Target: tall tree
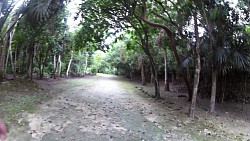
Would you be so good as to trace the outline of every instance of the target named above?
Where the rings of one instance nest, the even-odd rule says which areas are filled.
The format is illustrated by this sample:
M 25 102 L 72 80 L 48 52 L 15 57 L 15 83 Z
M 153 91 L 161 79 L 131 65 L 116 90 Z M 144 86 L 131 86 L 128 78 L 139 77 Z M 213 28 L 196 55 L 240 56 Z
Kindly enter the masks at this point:
M 144 0 L 142 0 L 142 8 L 141 17 L 145 23 L 149 24 L 150 26 L 159 28 L 163 29 L 166 33 L 170 41 L 170 45 L 172 50 L 173 50 L 176 60 L 179 65 L 181 65 L 181 60 L 176 47 L 175 32 L 176 31 L 172 30 L 167 26 L 161 23 L 153 22 L 148 19 L 146 15 L 147 15 L 148 11 L 147 6 L 147 2 Z M 192 96 L 192 89 L 190 85 L 190 83 L 188 79 L 188 73 L 185 71 L 183 71 L 183 76 L 185 83 L 186 84 L 189 96 L 189 100 L 191 100 Z M 167 15 L 168 15 L 170 19 L 168 20 L 164 20 L 167 21 L 169 23 L 178 27 L 179 28 L 177 29 L 182 31 L 182 26 L 179 27 L 176 23 L 174 23 L 170 16 L 168 12 L 167 11 Z M 164 7 L 161 2 L 157 1 L 156 2 L 157 4 L 158 2 L 166 13 L 166 11 Z M 162 18 L 164 17 L 156 13 L 156 16 Z M 174 3 L 171 4 L 175 5 Z M 180 33 L 182 33 L 181 31 Z
M 194 52 L 195 54 L 195 69 L 194 78 L 193 91 L 192 100 L 190 108 L 190 117 L 193 118 L 195 117 L 195 111 L 197 95 L 199 83 L 200 77 L 201 66 L 200 63 L 200 40 L 198 28 L 198 24 L 197 11 L 194 11 L 193 14 L 194 24 L 195 34 L 195 38 L 196 40 Z

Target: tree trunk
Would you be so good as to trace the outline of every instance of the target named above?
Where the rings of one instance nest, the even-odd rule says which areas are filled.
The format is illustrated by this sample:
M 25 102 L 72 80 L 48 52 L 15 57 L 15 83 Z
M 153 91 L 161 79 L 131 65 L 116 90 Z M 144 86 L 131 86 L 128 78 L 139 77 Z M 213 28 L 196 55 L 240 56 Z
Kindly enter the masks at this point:
M 149 50 L 146 49 L 145 53 L 146 53 L 149 59 L 152 71 L 154 83 L 155 89 L 155 96 L 158 100 L 160 97 L 160 89 L 158 79 L 158 75 L 155 65 L 155 63 L 152 56 L 149 51 Z
M 66 77 L 70 76 L 69 75 L 69 73 L 71 66 L 71 65 L 73 58 L 73 51 L 71 51 L 71 57 L 69 61 L 69 62 L 66 73 Z
M 155 93 L 155 97 L 158 98 L 160 98 L 160 89 L 158 79 L 158 75 L 156 67 L 156 65 L 152 56 L 149 49 L 149 37 L 148 33 L 149 33 L 148 29 L 149 28 L 144 26 L 141 19 L 137 18 L 137 19 L 141 26 L 143 30 L 143 35 L 142 33 L 135 25 L 131 24 L 136 31 L 138 35 L 140 38 L 141 42 L 141 46 L 143 50 L 149 59 L 153 74 L 154 78 Z
M 44 58 L 42 54 L 41 57 L 41 67 L 40 78 L 42 79 L 44 76 L 44 69 L 45 65 L 48 61 L 48 57 L 50 49 L 51 49 L 49 45 L 49 48 L 48 46 L 47 50 Z M 41 54 L 43 53 L 42 51 Z
M 30 79 L 32 82 L 33 78 L 33 73 L 35 61 L 36 52 L 37 44 L 35 44 L 35 45 L 32 49 L 32 54 L 31 61 L 30 70 L 31 68 L 30 73 L 31 73 L 30 76 L 31 76 Z
M 222 77 L 222 82 L 223 80 L 222 85 L 222 94 L 221 103 L 224 103 L 225 94 L 226 86 L 226 75 Z
M 33 44 L 29 47 L 28 47 L 26 55 L 27 56 L 26 61 L 26 77 L 31 80 L 32 78 L 31 79 L 32 75 L 32 66 L 33 60 L 32 62 L 33 58 L 33 50 L 34 44 Z
M 5 73 L 6 75 L 6 71 L 8 67 L 8 61 L 10 57 L 10 62 L 12 69 L 12 71 L 14 79 L 15 79 L 15 70 L 13 60 L 12 51 L 12 47 L 11 49 L 12 42 L 14 31 L 13 31 L 9 33 L 9 46 L 7 55 L 5 65 Z
M 171 50 L 172 48 L 175 57 L 178 64 L 179 66 L 181 63 L 181 62 L 179 54 L 178 54 L 176 46 L 174 33 L 166 26 L 162 24 L 156 23 L 149 21 L 146 17 L 146 4 L 145 0 L 143 2 L 143 4 L 144 10 L 142 14 L 142 17 L 141 17 L 144 22 L 153 27 L 155 27 L 163 29 L 167 34 L 170 40 Z M 189 82 L 187 77 L 187 73 L 186 71 L 182 71 L 183 76 L 184 80 L 185 83 L 187 88 L 189 97 L 189 101 L 191 101 L 192 97 L 192 89 Z
M 197 18 L 197 14 L 195 11 L 194 16 L 194 24 L 196 40 L 195 55 L 195 69 L 194 80 L 193 91 L 192 100 L 190 108 L 190 117 L 194 119 L 195 115 L 195 111 L 197 95 L 199 83 L 200 75 L 201 66 L 200 63 L 200 53 L 199 55 L 200 49 L 199 51 L 200 45 L 200 41 L 198 29 Z
M 54 55 L 54 70 L 56 70 L 56 66 L 57 62 L 56 59 L 56 55 Z
M 144 40 L 142 37 L 141 40 L 142 44 L 142 48 L 146 55 L 148 56 L 150 63 L 152 71 L 154 83 L 155 91 L 155 97 L 158 99 L 160 99 L 160 89 L 158 79 L 158 75 L 156 67 L 156 65 L 152 56 L 149 49 L 149 43 L 148 32 L 145 28 L 144 26 L 144 32 L 145 36 Z
M 61 75 L 61 68 L 62 64 L 61 59 L 61 55 L 59 55 L 58 58 L 58 65 L 57 76 L 60 77 Z
M 145 75 L 144 64 L 144 60 L 142 55 L 141 57 L 141 81 L 143 86 L 146 86 Z
M 87 74 L 88 61 L 88 54 L 86 54 L 85 61 L 84 76 L 85 75 Z
M 133 73 L 131 68 L 129 72 L 130 72 L 130 81 L 133 81 Z
M 18 51 L 16 47 L 14 57 L 14 71 L 16 75 L 17 69 L 17 51 Z
M 57 55 L 54 55 L 54 68 L 53 75 L 54 79 L 56 79 L 56 75 L 58 68 L 58 59 Z
M 164 71 L 165 75 L 164 80 L 164 90 L 166 91 L 170 91 L 168 79 L 168 75 L 167 62 L 167 50 L 164 50 Z
M 150 67 L 150 74 L 151 72 L 150 77 L 150 81 L 152 85 L 154 81 L 153 82 L 154 77 L 153 74 L 152 67 Z
M 160 90 L 158 78 L 157 74 L 158 75 L 155 65 L 155 61 L 154 63 L 152 56 L 150 54 L 149 58 L 153 73 L 154 79 L 155 93 L 155 97 L 159 99 L 160 97 L 161 99 Z
M 215 108 L 216 94 L 216 90 L 217 76 L 217 71 L 214 67 L 213 69 L 212 74 L 212 87 L 211 94 L 210 107 L 210 111 L 208 112 L 213 113 L 215 112 Z
M 41 51 L 40 50 L 39 59 L 39 78 L 42 79 L 43 77 L 42 70 L 43 66 L 43 62 L 42 59 L 43 61 L 43 56 Z
M 248 72 L 246 72 L 244 84 L 243 93 L 242 107 L 241 111 L 242 110 L 244 110 L 244 106 L 246 103 L 247 94 L 247 90 L 248 76 Z M 244 76 L 244 75 L 243 74 L 243 76 Z
M 172 81 L 172 85 L 175 85 L 175 74 L 173 70 L 171 74 Z
M 3 45 L 0 47 L 1 49 L 0 53 L 1 51 L 0 62 L 0 82 L 4 82 L 5 80 L 5 61 L 6 53 L 6 49 L 8 45 L 8 40 L 9 36 L 5 36 Z
M 78 68 L 77 75 L 80 76 L 81 76 L 80 71 L 81 73 L 81 62 L 82 64 L 80 57 L 78 63 Z M 81 53 L 80 50 L 78 56 L 81 57 Z
M 10 56 L 10 49 L 11 49 L 11 46 L 9 45 L 8 51 L 7 52 L 6 60 L 5 60 L 5 69 L 4 69 L 4 74 L 7 74 L 8 63 L 9 63 L 8 60 L 9 60 L 9 56 Z M 10 44 L 10 43 L 9 43 Z

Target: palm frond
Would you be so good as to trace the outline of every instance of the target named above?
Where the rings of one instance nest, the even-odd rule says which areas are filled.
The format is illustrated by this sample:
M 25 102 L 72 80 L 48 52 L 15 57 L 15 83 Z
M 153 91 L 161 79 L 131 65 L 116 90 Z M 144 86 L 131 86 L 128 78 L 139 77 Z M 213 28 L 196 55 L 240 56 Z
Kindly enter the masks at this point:
M 250 63 L 250 59 L 249 61 L 248 56 L 247 54 L 243 52 L 235 51 L 233 55 L 233 67 L 238 70 L 245 70 L 249 67 Z
M 26 10 L 27 16 L 28 21 L 32 24 L 38 24 L 46 21 L 55 14 L 57 10 L 63 6 L 63 0 L 32 0 L 28 3 L 27 12 Z
M 214 65 L 219 66 L 223 65 L 222 64 L 227 62 L 228 60 L 228 58 L 230 54 L 228 49 L 223 47 L 220 47 L 216 48 L 213 52 L 213 61 Z

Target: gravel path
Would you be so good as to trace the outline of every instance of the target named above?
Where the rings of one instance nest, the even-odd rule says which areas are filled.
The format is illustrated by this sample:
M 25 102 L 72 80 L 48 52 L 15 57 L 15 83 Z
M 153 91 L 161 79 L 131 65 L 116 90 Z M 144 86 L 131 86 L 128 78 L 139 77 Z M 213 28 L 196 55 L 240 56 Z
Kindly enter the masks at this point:
M 27 119 L 28 128 L 24 129 L 11 129 L 9 136 L 8 141 L 165 141 L 172 140 L 176 141 L 187 140 L 213 140 L 213 132 L 208 129 L 204 130 L 200 129 L 200 125 L 196 124 L 196 121 L 190 120 L 180 109 L 180 107 L 174 107 L 173 103 L 162 100 L 156 100 L 147 95 L 141 93 L 141 90 L 137 89 L 131 84 L 120 80 L 118 77 L 110 75 L 98 75 L 100 76 L 88 78 L 93 80 L 91 82 L 81 86 L 67 90 L 41 105 L 40 109 L 35 113 L 32 114 L 28 113 L 23 114 L 23 119 Z M 80 80 L 85 82 L 85 79 Z

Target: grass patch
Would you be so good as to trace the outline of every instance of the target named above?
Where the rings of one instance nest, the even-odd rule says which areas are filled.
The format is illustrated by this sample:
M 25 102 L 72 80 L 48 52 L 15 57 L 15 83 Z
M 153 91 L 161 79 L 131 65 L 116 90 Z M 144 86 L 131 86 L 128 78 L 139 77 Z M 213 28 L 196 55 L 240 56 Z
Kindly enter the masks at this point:
M 118 80 L 119 83 L 124 89 L 129 90 L 134 90 L 135 89 L 135 85 L 134 85 L 131 83 L 127 81 L 122 80 Z
M 36 83 L 23 79 L 15 79 L 17 80 L 12 80 L 5 83 L 0 84 L 0 100 L 1 98 L 0 105 L 0 115 L 7 124 L 17 124 L 18 122 L 19 117 L 19 113 L 26 112 L 32 113 L 35 112 L 38 107 L 38 103 L 39 104 L 43 101 L 48 100 L 49 96 L 48 92 L 44 91 L 41 91 L 39 85 Z
M 70 89 L 81 86 L 93 83 L 95 80 L 96 79 L 86 79 L 82 78 L 84 79 L 72 79 L 72 80 L 70 79 L 66 80 L 62 83 L 59 83 L 52 87 L 55 88 L 57 92 L 60 92 Z M 96 76 L 95 78 L 97 78 Z

